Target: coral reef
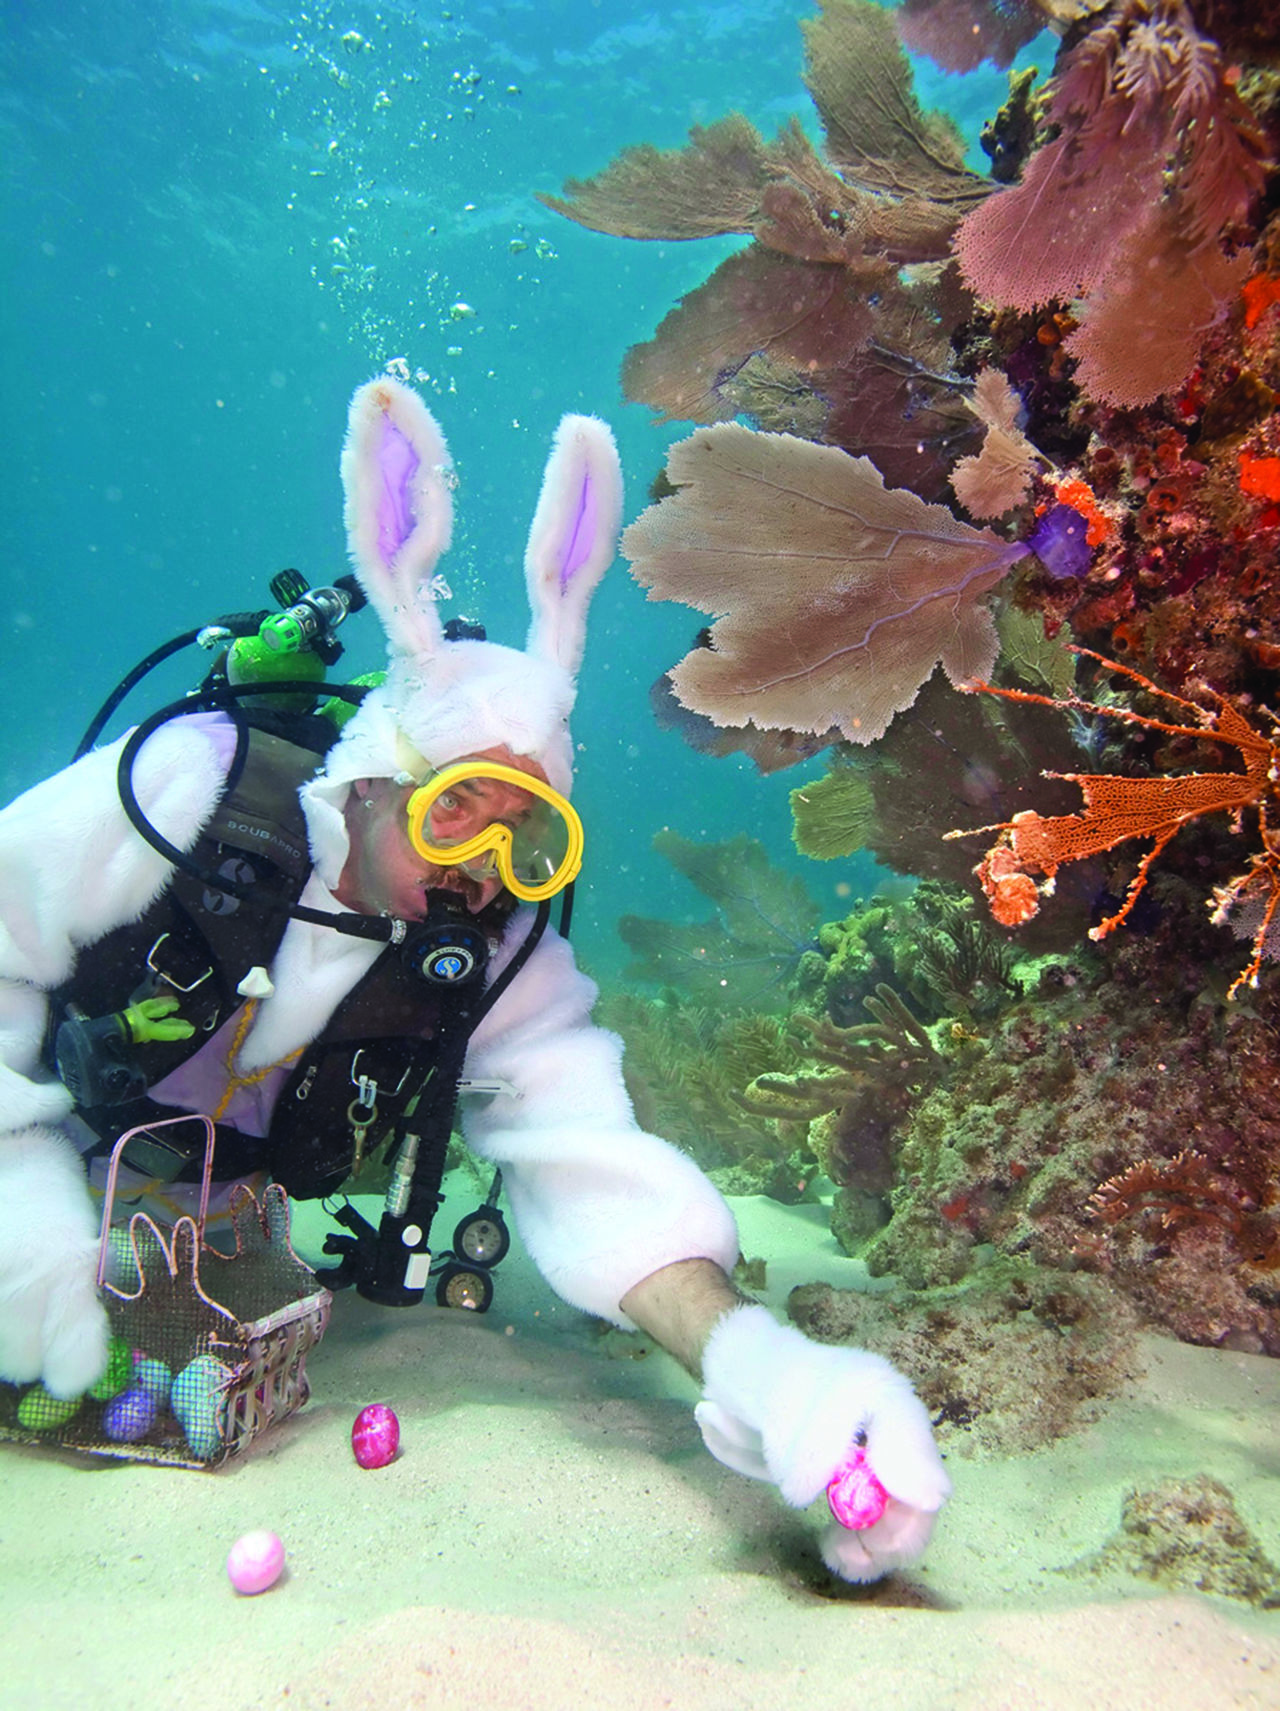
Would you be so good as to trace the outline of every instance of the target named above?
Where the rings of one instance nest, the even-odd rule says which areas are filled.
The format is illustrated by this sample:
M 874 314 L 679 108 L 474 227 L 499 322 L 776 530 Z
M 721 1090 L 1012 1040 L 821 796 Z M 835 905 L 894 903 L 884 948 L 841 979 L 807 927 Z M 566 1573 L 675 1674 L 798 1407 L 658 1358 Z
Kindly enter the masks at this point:
M 1035 1267 L 1023 1261 L 1000 1260 L 956 1286 L 937 1286 L 915 1292 L 863 1293 L 813 1283 L 791 1291 L 788 1316 L 817 1341 L 874 1347 L 907 1372 L 936 1420 L 946 1450 L 966 1456 L 1026 1452 L 1065 1435 L 1095 1417 L 1103 1401 L 1119 1392 L 1140 1370 L 1133 1311 L 1100 1279 Z
M 947 1017 L 990 1015 L 1021 990 L 1014 978 L 1015 951 L 979 920 L 969 902 L 955 888 L 927 880 L 916 886 L 908 898 L 896 901 L 876 897 L 858 904 L 842 921 L 823 924 L 817 941 L 825 962 L 819 978 L 810 983 L 806 993 L 837 1026 L 846 1029 L 858 1022 L 871 997 L 881 995 L 886 984 L 902 992 L 928 1023 Z
M 831 1226 L 841 1244 L 850 1252 L 887 1223 L 899 1129 L 918 1102 L 981 1037 L 968 1023 L 978 1016 L 990 1016 L 1020 992 L 1012 953 L 974 918 L 967 901 L 927 881 L 906 901 L 859 904 L 844 921 L 825 924 L 818 936 L 825 972 L 805 985 L 805 1008 L 795 1010 L 784 1030 L 794 1060 L 789 1066 L 768 1065 L 731 1096 L 753 1118 L 770 1122 L 788 1146 L 802 1145 L 835 1189 Z
M 741 1089 L 761 1074 L 791 1072 L 798 1064 L 798 1055 L 782 1018 L 750 1013 L 726 1016 L 676 999 L 648 999 L 631 992 L 605 995 L 597 1009 L 597 1019 L 623 1036 L 626 1046 L 624 1066 L 628 1090 L 642 1127 L 661 1134 L 690 1154 L 727 1194 L 766 1194 L 785 1203 L 799 1200 L 814 1172 L 813 1159 L 805 1147 L 803 1126 L 774 1125 L 753 1115 L 741 1100 Z
M 1108 1574 L 1118 1570 L 1176 1589 L 1193 1590 L 1239 1600 L 1261 1608 L 1274 1608 L 1280 1601 L 1280 1572 L 1239 1514 L 1229 1488 L 1207 1475 L 1184 1479 L 1168 1479 L 1149 1489 L 1130 1492 L 1124 1501 L 1119 1529 L 1102 1551 L 1076 1565 L 1068 1572 Z
M 1051 962 L 1036 989 L 1001 1011 L 976 1047 L 950 1061 L 941 1082 L 915 1102 L 894 1136 L 896 1178 L 890 1222 L 862 1250 L 872 1273 L 895 1273 L 917 1288 L 962 1278 L 992 1250 L 1049 1265 L 1098 1270 L 1135 1306 L 1146 1323 L 1193 1342 L 1280 1354 L 1280 1290 L 1275 1286 L 1271 1201 L 1280 1157 L 1280 1007 L 1272 996 L 1225 1006 L 1226 972 L 1205 988 L 1206 965 L 1191 898 L 1167 882 L 1157 888 L 1164 917 L 1157 933 L 1127 941 L 1103 972 L 1086 964 Z M 1176 1200 L 1173 1161 L 1189 1149 L 1201 1158 L 1201 1199 Z M 1165 1200 L 1140 1185 L 1160 1181 L 1165 1160 Z M 1181 939 L 1183 956 L 1171 957 L 1168 940 Z
M 893 989 L 883 984 L 863 1001 L 874 1020 L 844 1028 L 798 1011 L 786 1030 L 795 1054 L 810 1061 L 790 1073 L 767 1072 L 753 1077 L 737 1100 L 746 1112 L 774 1123 L 782 1134 L 800 1130 L 822 1173 L 839 1186 L 832 1226 L 845 1244 L 879 1227 L 886 1217 L 883 1197 L 893 1182 L 892 1139 L 897 1123 L 941 1069 L 939 1054 L 928 1033 Z
M 1280 1354 L 1280 1212 L 1277 1208 L 1280 1149 L 1280 997 L 1270 987 L 1228 1004 L 1232 942 L 1201 913 L 1194 891 L 1166 874 L 1151 879 L 1141 918 L 1105 959 L 1087 943 L 1068 954 L 1028 957 L 992 932 L 954 888 L 923 881 L 907 900 L 872 899 L 819 929 L 802 984 L 788 988 L 791 1015 L 709 1011 L 680 1000 L 610 999 L 604 1015 L 627 1038 L 637 1106 L 644 1119 L 677 1140 L 731 1189 L 795 1199 L 818 1173 L 835 1185 L 831 1227 L 843 1247 L 912 1290 L 952 1286 L 979 1276 L 995 1257 L 1101 1276 L 1143 1323 L 1195 1342 Z
M 681 601 L 714 620 L 654 695 L 663 715 L 707 753 L 747 752 L 770 771 L 828 752 L 826 769 L 792 791 L 795 844 L 807 856 L 838 863 L 860 848 L 920 884 L 908 904 L 874 900 L 815 930 L 785 964 L 790 1064 L 766 1064 L 724 1097 L 837 1181 L 833 1224 L 842 1242 L 906 1291 L 958 1290 L 957 1323 L 979 1325 L 978 1282 L 1010 1263 L 1096 1291 L 1144 1324 L 1195 1342 L 1280 1354 L 1280 832 L 1274 827 L 1280 694 L 1280 179 L 1280 36 L 1274 11 L 1237 0 L 909 0 L 891 13 L 857 0 L 826 0 L 805 30 L 807 84 L 823 125 L 820 151 L 793 124 L 768 143 L 738 116 L 695 134 L 685 151 L 633 150 L 558 205 L 597 230 L 668 239 L 736 230 L 751 239 L 626 359 L 629 394 L 701 427 L 678 445 L 624 546 L 652 597 Z M 992 180 L 967 173 L 947 128 L 919 107 L 893 34 L 953 70 L 1010 60 L 1047 22 L 1061 42 L 1044 88 L 1022 73 L 984 135 Z

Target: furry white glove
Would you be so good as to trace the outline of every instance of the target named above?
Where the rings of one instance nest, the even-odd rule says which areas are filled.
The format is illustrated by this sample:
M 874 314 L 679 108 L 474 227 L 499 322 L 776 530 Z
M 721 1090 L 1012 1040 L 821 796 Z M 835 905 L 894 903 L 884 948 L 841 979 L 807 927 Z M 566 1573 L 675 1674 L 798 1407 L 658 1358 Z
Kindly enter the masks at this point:
M 89 1194 L 82 1164 L 69 1140 L 51 1129 L 36 1127 L 0 1136 L 0 1377 L 19 1384 L 42 1378 L 50 1393 L 64 1399 L 81 1395 L 105 1370 L 109 1332 L 106 1312 L 97 1292 L 98 1222 Z
M 793 1328 L 779 1325 L 765 1307 L 750 1305 L 728 1312 L 709 1336 L 703 1355 L 704 1395 L 695 1412 L 706 1446 L 719 1461 L 743 1475 L 773 1482 L 788 1505 L 805 1507 L 821 1494 L 857 1442 L 865 1441 L 865 1460 L 890 1497 L 882 1518 L 858 1532 L 832 1522 L 821 1537 L 822 1556 L 833 1572 L 850 1581 L 872 1581 L 920 1556 L 928 1543 L 937 1511 L 952 1489 L 934 1441 L 927 1413 L 906 1379 L 883 1357 L 860 1349 L 817 1345 Z

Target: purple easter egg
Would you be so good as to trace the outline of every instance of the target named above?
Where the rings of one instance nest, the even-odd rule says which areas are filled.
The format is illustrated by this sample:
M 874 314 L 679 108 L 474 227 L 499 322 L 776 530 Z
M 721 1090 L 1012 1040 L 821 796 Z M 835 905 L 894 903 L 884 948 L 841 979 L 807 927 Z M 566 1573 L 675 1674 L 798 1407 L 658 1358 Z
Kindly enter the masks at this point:
M 245 1595 L 256 1595 L 270 1588 L 279 1578 L 285 1563 L 285 1550 L 279 1535 L 267 1530 L 254 1530 L 244 1535 L 234 1543 L 228 1555 L 226 1566 L 228 1577 L 236 1591 Z
M 399 1444 L 400 1430 L 397 1416 L 389 1406 L 382 1404 L 371 1404 L 362 1409 L 355 1419 L 352 1430 L 352 1450 L 358 1465 L 367 1469 L 380 1468 L 390 1463 L 396 1456 Z
M 160 1405 L 158 1398 L 136 1384 L 109 1401 L 102 1412 L 102 1428 L 105 1435 L 114 1442 L 129 1443 L 140 1441 L 149 1432 L 155 1421 Z

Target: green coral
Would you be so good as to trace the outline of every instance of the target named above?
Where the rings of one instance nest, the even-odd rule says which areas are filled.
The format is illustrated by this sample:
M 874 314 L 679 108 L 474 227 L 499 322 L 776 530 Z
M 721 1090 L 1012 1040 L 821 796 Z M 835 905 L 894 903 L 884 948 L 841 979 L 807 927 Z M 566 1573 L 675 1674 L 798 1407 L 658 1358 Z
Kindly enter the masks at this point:
M 816 994 L 829 1015 L 841 1026 L 859 1021 L 865 1001 L 884 982 L 905 995 L 928 1022 L 945 1016 L 967 1018 L 993 1016 L 1020 993 L 1017 950 L 976 917 L 971 902 L 956 888 L 936 882 L 922 882 L 906 900 L 890 902 L 876 898 L 858 905 L 843 921 L 824 924 L 818 936 L 825 962 Z
M 814 1170 L 802 1147 L 803 1128 L 777 1124 L 745 1108 L 740 1091 L 758 1076 L 771 1071 L 785 1073 L 798 1067 L 799 1055 L 782 1018 L 756 1012 L 726 1016 L 700 1006 L 619 993 L 602 999 L 596 1017 L 623 1037 L 626 1047 L 624 1066 L 629 1092 L 642 1126 L 672 1141 L 719 1181 L 724 1173 L 733 1172 L 733 1183 L 720 1182 L 730 1192 L 766 1194 L 794 1202 Z
M 848 857 L 865 846 L 873 824 L 874 796 L 866 779 L 850 765 L 834 765 L 827 775 L 791 791 L 789 799 L 793 818 L 792 838 L 800 854 L 823 861 Z
M 621 917 L 618 931 L 637 959 L 626 970 L 628 979 L 654 982 L 675 992 L 684 1000 L 714 1005 L 716 1009 L 790 1005 L 794 987 L 818 973 L 811 956 L 820 911 L 801 880 L 772 866 L 760 841 L 744 835 L 716 844 L 700 844 L 668 829 L 654 836 L 653 846 L 717 906 L 714 918 L 691 926 L 636 916 Z

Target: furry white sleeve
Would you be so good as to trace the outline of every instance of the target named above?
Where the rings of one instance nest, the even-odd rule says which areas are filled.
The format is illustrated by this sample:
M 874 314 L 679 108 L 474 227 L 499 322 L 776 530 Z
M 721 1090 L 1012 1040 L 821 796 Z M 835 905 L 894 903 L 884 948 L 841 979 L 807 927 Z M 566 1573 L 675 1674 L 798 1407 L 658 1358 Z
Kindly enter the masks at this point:
M 171 873 L 170 864 L 142 840 L 126 819 L 117 790 L 117 769 L 124 738 L 28 790 L 0 813 L 0 1059 L 10 1074 L 24 1079 L 35 1070 L 44 1027 L 43 992 L 69 977 L 79 950 L 142 912 L 160 891 Z M 223 775 L 210 739 L 183 721 L 164 727 L 141 748 L 132 779 L 140 806 L 164 837 L 183 850 L 192 845 L 217 801 Z M 0 1132 L 50 1116 L 48 1109 L 25 1109 L 22 1089 L 7 1080 L 0 1098 Z
M 71 1101 L 63 1086 L 40 1070 L 39 1059 L 47 1012 L 45 992 L 71 974 L 79 950 L 140 913 L 163 887 L 171 867 L 132 830 L 120 804 L 115 775 L 123 739 L 26 792 L 0 814 L 0 1376 L 23 1382 L 41 1376 L 54 1394 L 78 1395 L 99 1375 L 106 1356 L 106 1320 L 96 1293 L 96 1216 L 80 1162 L 67 1138 L 49 1127 L 67 1114 Z M 223 775 L 209 738 L 182 724 L 166 727 L 144 745 L 133 775 L 139 801 L 157 828 L 178 847 L 189 848 L 216 803 Z
M 628 1329 L 635 1328 L 618 1304 L 633 1286 L 669 1263 L 703 1257 L 730 1271 L 738 1255 L 738 1234 L 726 1202 L 689 1157 L 637 1126 L 622 1079 L 620 1039 L 589 1022 L 597 988 L 576 967 L 569 946 L 550 931 L 472 1039 L 466 1073 L 475 1078 L 500 1078 L 518 1089 L 515 1097 L 499 1093 L 482 1105 L 464 1100 L 463 1129 L 476 1154 L 501 1167 L 516 1226 L 534 1262 L 555 1291 L 571 1304 Z

